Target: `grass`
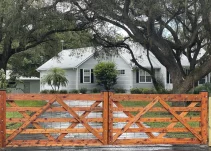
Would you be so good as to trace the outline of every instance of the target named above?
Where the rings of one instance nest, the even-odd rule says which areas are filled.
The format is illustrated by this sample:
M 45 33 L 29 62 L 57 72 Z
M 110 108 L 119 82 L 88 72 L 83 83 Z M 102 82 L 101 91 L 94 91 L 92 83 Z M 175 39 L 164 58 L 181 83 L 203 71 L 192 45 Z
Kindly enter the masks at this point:
M 34 101 L 26 100 L 28 101 L 23 100 L 25 101 L 15 101 L 16 104 L 21 107 L 41 107 L 45 105 L 46 105 L 47 102 L 45 101 L 40 100 Z M 21 114 L 18 112 L 6 112 L 6 118 L 21 118 L 23 117 L 22 114 Z M 19 128 L 22 124 L 23 123 L 7 123 L 6 127 L 8 128 L 6 129 L 15 129 Z M 34 112 L 31 111 L 26 111 L 27 114 L 30 115 Z M 10 107 L 9 103 L 5 104 L 8 106 L 6 107 Z
M 146 118 L 151 118 L 168 117 L 175 117 L 168 112 L 148 112 L 141 117 Z M 142 101 L 122 101 L 121 104 L 125 107 L 145 107 L 150 102 Z M 185 133 L 177 133 L 173 132 L 171 133 L 166 133 L 168 134 L 164 137 L 175 138 L 192 138 L 194 137 L 192 133 L 189 132 Z M 171 122 L 145 122 L 145 124 L 153 128 L 163 128 L 167 127 L 170 123 Z M 200 127 L 199 124 L 201 123 L 197 122 L 188 122 L 188 124 L 192 127 Z M 200 114 L 196 112 L 189 112 L 186 116 L 186 117 L 190 117 L 197 116 Z M 184 127 L 184 125 L 179 122 L 173 127 Z M 158 103 L 153 107 L 162 107 L 162 105 Z M 135 115 L 139 112 L 131 112 L 131 114 Z M 171 107 L 171 103 L 168 102 L 168 103 Z

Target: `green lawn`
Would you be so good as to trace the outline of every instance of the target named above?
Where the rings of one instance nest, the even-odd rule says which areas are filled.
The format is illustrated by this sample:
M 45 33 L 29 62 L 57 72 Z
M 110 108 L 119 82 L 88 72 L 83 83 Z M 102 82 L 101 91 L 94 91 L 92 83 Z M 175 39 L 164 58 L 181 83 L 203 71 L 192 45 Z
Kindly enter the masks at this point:
M 142 101 L 122 101 L 121 104 L 126 107 L 144 107 L 150 102 Z M 148 112 L 142 116 L 142 117 L 146 118 L 147 116 L 148 118 L 153 117 L 159 118 L 160 117 L 174 117 L 168 112 Z M 186 133 L 167 133 L 166 137 L 175 138 L 191 138 L 193 137 L 192 133 L 188 133 L 190 132 Z M 170 124 L 172 123 L 168 122 L 145 122 L 145 124 L 153 128 L 159 128 L 166 127 Z M 190 117 L 197 116 L 200 114 L 195 112 L 190 112 L 190 113 L 186 115 L 186 117 Z M 199 127 L 199 122 L 187 122 L 189 123 L 191 127 Z M 180 123 L 179 122 L 174 126 L 177 127 L 185 127 Z M 162 105 L 158 103 L 154 105 L 156 106 L 154 107 L 161 107 Z M 136 112 L 130 112 L 134 115 L 136 115 L 138 113 Z M 167 103 L 170 105 L 171 107 L 171 103 Z
M 31 100 L 25 101 L 25 100 L 23 101 L 15 101 L 16 104 L 21 107 L 41 107 L 45 105 L 46 105 L 47 102 L 45 101 L 39 101 L 41 100 L 35 101 L 29 101 Z M 6 118 L 22 118 L 23 116 L 18 112 L 6 112 Z M 9 129 L 16 129 L 22 125 L 22 123 L 7 123 L 6 127 Z M 25 112 L 29 115 L 33 113 L 30 111 Z M 7 107 L 11 106 L 7 103 L 7 105 L 6 103 Z

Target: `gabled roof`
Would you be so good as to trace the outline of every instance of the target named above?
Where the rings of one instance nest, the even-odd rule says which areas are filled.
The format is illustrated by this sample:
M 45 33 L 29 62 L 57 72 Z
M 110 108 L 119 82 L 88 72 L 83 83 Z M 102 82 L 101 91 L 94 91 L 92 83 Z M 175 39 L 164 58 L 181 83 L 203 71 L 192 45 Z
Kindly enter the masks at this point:
M 52 58 L 38 68 L 37 71 L 46 70 L 50 70 L 48 69 L 56 67 L 64 69 L 72 68 L 76 68 L 81 65 L 81 64 L 87 60 L 92 56 L 93 56 L 93 48 L 91 47 L 87 47 L 85 48 L 73 49 L 69 49 L 61 51 L 58 55 Z M 75 54 L 77 55 L 72 55 Z
M 138 58 L 137 57 L 137 62 L 141 65 L 146 68 L 151 68 L 151 66 L 145 53 L 143 52 L 140 54 L 138 55 L 142 57 Z M 153 66 L 153 68 L 161 68 L 161 64 L 160 63 L 156 58 L 155 56 L 150 53 L 149 55 L 151 60 L 151 62 Z M 126 52 L 119 55 L 129 64 L 131 64 L 133 68 L 135 65 L 133 62 L 132 65 L 130 59 L 131 60 L 132 59 L 131 54 L 130 54 Z
M 85 47 L 87 48 L 72 49 L 64 50 L 59 53 L 58 56 L 56 56 L 49 60 L 37 69 L 37 71 L 48 70 L 52 68 L 57 67 L 64 69 L 76 68 L 78 67 L 85 62 L 94 55 L 94 49 L 96 48 L 90 47 Z M 141 59 L 139 56 L 138 61 L 143 67 L 149 68 L 151 67 L 146 55 L 146 53 L 143 48 L 144 47 L 138 47 L 140 48 L 133 47 L 134 53 L 136 57 L 141 55 Z M 126 51 L 123 51 L 119 53 L 121 57 L 128 65 L 132 65 L 133 68 L 134 64 L 131 63 L 132 56 Z M 154 68 L 160 68 L 161 66 L 161 65 L 157 59 L 150 53 L 151 62 L 152 62 Z

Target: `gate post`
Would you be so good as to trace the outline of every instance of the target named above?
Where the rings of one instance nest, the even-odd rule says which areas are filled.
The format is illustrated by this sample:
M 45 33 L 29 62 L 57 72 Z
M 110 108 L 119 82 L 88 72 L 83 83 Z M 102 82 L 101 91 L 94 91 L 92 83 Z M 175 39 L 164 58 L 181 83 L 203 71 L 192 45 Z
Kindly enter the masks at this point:
M 5 148 L 6 146 L 6 91 L 0 91 L 0 148 Z
M 109 107 L 109 124 L 108 122 L 109 126 L 109 131 L 108 136 L 109 140 L 108 141 L 109 145 L 112 145 L 113 143 L 113 103 L 114 93 L 115 92 L 111 91 L 109 93 L 109 105 L 108 103 Z
M 108 145 L 109 143 L 109 136 L 108 138 L 109 134 L 109 92 L 107 91 L 103 91 L 103 141 L 104 145 Z
M 201 103 L 201 128 L 202 142 L 200 143 L 204 144 L 207 144 L 208 142 L 207 143 L 208 139 L 208 92 L 200 92 L 201 98 L 202 98 Z

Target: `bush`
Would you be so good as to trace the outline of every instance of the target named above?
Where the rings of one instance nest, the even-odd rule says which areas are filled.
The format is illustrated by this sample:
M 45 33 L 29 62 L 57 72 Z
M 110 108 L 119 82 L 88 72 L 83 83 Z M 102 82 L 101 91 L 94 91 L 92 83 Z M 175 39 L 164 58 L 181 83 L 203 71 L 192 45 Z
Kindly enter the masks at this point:
M 93 88 L 91 91 L 91 93 L 100 93 L 101 91 L 101 90 L 97 88 Z
M 202 91 L 207 91 L 210 95 L 211 93 L 211 83 L 205 83 L 205 84 L 195 87 L 194 92 L 194 94 L 198 94 L 199 93 Z
M 130 90 L 131 94 L 156 94 L 157 93 L 154 89 L 150 88 L 133 88 L 131 89 Z
M 130 89 L 131 94 L 142 94 L 142 92 L 140 88 L 134 88 Z
M 101 62 L 97 64 L 94 69 L 94 72 L 96 79 L 97 84 L 104 87 L 105 90 L 110 90 L 117 82 L 117 77 L 118 73 L 116 69 L 116 65 L 112 62 Z
M 51 90 L 48 92 L 51 94 L 59 94 L 59 91 Z
M 59 93 L 62 94 L 67 94 L 68 93 L 67 90 L 60 90 Z
M 170 90 L 164 89 L 159 93 L 162 94 L 172 94 L 173 92 L 173 90 Z
M 114 92 L 117 93 L 125 93 L 127 91 L 125 89 L 121 88 L 114 88 Z
M 80 93 L 85 94 L 87 93 L 87 88 L 80 88 L 79 91 Z
M 72 89 L 74 90 L 70 91 L 70 93 L 77 94 L 80 92 L 76 89 Z
M 157 93 L 155 89 L 142 88 L 142 93 L 145 94 L 156 94 Z
M 49 91 L 51 90 L 43 90 L 39 93 L 46 94 L 51 93 Z

